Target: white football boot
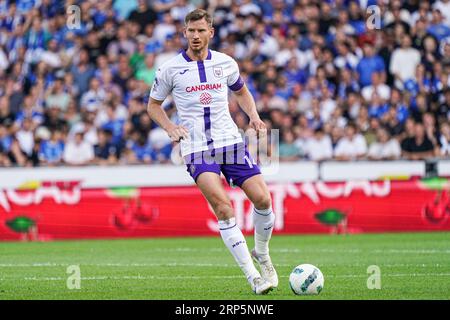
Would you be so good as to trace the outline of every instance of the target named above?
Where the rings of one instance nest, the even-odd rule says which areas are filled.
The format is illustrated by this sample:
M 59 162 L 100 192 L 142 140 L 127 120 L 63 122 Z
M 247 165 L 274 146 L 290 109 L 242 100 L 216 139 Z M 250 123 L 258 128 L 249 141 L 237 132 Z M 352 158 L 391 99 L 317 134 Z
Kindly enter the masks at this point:
M 258 277 L 253 279 L 253 283 L 251 284 L 253 292 L 258 295 L 264 295 L 268 293 L 273 289 L 273 285 L 272 284 L 261 277 Z
M 259 264 L 261 271 L 262 278 L 267 281 L 271 283 L 275 289 L 278 285 L 278 276 L 276 271 L 272 263 L 269 255 L 262 256 L 258 256 L 254 248 L 251 252 L 251 254 L 252 258 Z

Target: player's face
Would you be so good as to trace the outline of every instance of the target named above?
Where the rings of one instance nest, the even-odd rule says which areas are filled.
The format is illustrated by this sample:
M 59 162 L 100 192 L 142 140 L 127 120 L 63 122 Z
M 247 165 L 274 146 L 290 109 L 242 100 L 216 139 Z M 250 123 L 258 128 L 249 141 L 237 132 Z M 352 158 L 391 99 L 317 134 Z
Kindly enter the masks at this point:
M 184 32 L 184 36 L 187 38 L 189 47 L 192 51 L 197 52 L 203 51 L 208 48 L 209 40 L 213 37 L 214 33 L 214 29 L 210 27 L 205 19 L 194 21 L 190 21 L 185 28 Z

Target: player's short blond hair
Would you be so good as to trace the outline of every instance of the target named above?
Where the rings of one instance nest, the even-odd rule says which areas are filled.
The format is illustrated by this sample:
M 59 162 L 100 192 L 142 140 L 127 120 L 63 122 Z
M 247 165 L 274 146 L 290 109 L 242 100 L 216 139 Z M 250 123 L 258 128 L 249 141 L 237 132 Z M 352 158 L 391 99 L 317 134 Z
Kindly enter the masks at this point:
M 185 25 L 186 25 L 191 21 L 196 21 L 200 20 L 205 19 L 209 26 L 210 27 L 212 27 L 213 23 L 213 19 L 211 15 L 205 10 L 201 9 L 195 9 L 186 15 L 185 20 Z

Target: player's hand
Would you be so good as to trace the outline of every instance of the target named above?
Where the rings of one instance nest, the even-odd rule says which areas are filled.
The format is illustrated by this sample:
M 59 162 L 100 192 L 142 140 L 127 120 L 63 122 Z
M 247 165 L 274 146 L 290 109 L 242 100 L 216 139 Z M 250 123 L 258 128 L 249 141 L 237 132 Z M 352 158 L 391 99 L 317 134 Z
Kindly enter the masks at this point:
M 255 118 L 257 119 L 250 119 L 249 126 L 255 130 L 257 131 L 259 137 L 267 135 L 267 131 L 266 124 L 259 118 Z
M 180 125 L 176 126 L 175 126 L 169 129 L 167 132 L 169 136 L 173 142 L 179 142 L 183 139 L 186 140 L 189 138 L 189 134 L 188 130 L 184 127 Z

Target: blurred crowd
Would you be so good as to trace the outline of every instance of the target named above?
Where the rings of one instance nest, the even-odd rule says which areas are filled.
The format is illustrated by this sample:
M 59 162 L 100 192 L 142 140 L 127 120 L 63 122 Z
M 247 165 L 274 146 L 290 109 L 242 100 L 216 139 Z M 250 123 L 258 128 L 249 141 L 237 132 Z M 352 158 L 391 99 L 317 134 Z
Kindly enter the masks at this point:
M 218 0 L 212 1 L 192 0 L 100 0 L 90 1 L 26 0 L 8 1 L 0 0 L 0 166 L 50 166 L 66 165 L 172 163 L 179 153 L 179 149 L 146 113 L 148 95 L 158 67 L 187 46 L 182 34 L 185 14 L 199 6 L 213 13 L 215 32 L 211 48 L 228 54 L 238 61 L 243 78 L 255 98 L 259 113 L 269 129 L 280 129 L 279 155 L 282 161 L 314 160 L 407 159 L 450 158 L 450 0 L 427 1 L 409 0 L 286 0 Z M 239 128 L 247 129 L 248 119 L 230 94 L 230 112 Z M 176 108 L 169 97 L 163 105 L 172 121 L 177 121 Z

